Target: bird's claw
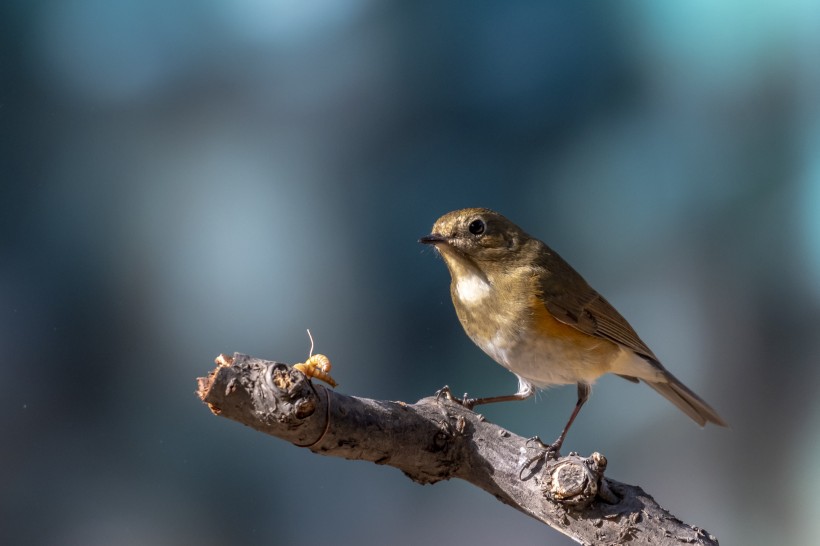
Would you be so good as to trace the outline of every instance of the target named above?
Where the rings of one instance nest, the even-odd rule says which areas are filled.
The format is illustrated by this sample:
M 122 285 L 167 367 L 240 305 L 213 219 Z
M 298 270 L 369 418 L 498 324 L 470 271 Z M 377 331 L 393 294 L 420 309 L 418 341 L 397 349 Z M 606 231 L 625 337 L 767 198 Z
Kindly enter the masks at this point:
M 444 398 L 450 401 L 456 401 L 452 394 L 450 387 L 446 385 L 441 388 L 435 392 L 435 396 L 436 400 L 441 400 L 439 399 Z
M 439 400 L 443 398 L 460 405 L 466 409 L 471 410 L 474 408 L 477 399 L 471 398 L 468 397 L 466 392 L 461 399 L 454 396 L 449 386 L 445 385 L 435 393 L 435 398 Z
M 519 472 L 519 478 L 523 480 L 524 472 L 537 467 L 537 463 L 541 462 L 546 463 L 550 460 L 557 460 L 560 456 L 561 441 L 557 440 L 551 444 L 544 444 L 537 435 L 527 439 L 525 445 L 529 448 L 531 447 L 542 451 L 536 455 L 528 459 L 522 466 Z M 530 446 L 531 443 L 538 444 L 534 446 Z
M 538 444 L 534 448 L 544 450 L 545 459 L 558 459 L 560 456 L 560 449 L 563 442 L 561 437 L 551 444 L 546 444 L 541 440 L 539 436 L 534 436 L 527 439 L 526 443 L 528 447 L 532 443 Z

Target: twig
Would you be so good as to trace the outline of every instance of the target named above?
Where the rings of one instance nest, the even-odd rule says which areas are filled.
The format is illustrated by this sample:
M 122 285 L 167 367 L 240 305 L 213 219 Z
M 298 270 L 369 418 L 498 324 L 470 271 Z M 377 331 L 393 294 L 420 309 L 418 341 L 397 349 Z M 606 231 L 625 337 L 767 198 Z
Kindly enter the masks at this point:
M 454 478 L 466 480 L 520 511 L 552 527 L 582 544 L 644 544 L 668 545 L 689 544 L 718 545 L 717 539 L 703 530 L 684 523 L 664 510 L 643 489 L 603 477 L 607 459 L 596 453 L 586 459 L 575 454 L 545 462 L 531 442 L 483 419 L 480 415 L 442 397 L 427 397 L 414 404 L 346 396 L 311 382 L 303 373 L 286 365 L 238 354 L 218 357 L 216 369 L 206 378 L 198 378 L 198 396 L 213 412 L 322 455 L 336 456 L 394 466 L 418 483 L 427 484 Z

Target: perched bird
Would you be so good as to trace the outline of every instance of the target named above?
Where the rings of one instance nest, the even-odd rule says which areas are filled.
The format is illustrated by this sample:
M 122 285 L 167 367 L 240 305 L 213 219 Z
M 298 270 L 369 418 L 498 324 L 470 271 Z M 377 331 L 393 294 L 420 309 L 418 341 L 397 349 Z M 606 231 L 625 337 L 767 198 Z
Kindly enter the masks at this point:
M 519 387 L 515 394 L 464 400 L 460 403 L 471 409 L 475 405 L 530 398 L 538 387 L 577 383 L 578 399 L 573 412 L 557 440 L 545 448 L 558 452 L 574 419 L 589 396 L 591 384 L 604 373 L 612 373 L 634 382 L 644 381 L 701 426 L 709 422 L 722 426 L 728 426 L 714 409 L 670 373 L 624 318 L 565 261 L 543 242 L 530 236 L 499 213 L 484 208 L 470 208 L 447 213 L 435 222 L 431 234 L 420 239 L 421 243 L 436 246 L 451 274 L 451 296 L 458 317 L 467 335 L 488 355 L 518 377 Z

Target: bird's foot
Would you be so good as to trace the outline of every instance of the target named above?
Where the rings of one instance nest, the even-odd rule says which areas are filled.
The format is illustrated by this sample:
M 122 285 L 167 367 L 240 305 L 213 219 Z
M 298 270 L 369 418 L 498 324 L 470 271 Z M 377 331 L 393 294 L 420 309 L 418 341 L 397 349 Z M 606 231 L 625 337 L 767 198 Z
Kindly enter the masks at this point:
M 541 452 L 534 456 L 529 458 L 522 466 L 519 472 L 519 478 L 524 480 L 524 473 L 528 471 L 532 475 L 537 467 L 543 462 L 545 464 L 550 460 L 557 460 L 560 456 L 560 450 L 563 438 L 560 438 L 551 444 L 544 444 L 538 436 L 530 437 L 526 442 L 526 447 L 541 450 Z M 529 444 L 536 444 L 534 447 Z
M 436 400 L 443 398 L 447 399 L 449 401 L 454 402 L 464 407 L 465 409 L 472 410 L 476 404 L 477 399 L 473 398 L 468 398 L 466 392 L 461 399 L 454 396 L 449 386 L 445 385 L 435 393 Z
M 563 438 L 560 438 L 551 444 L 546 444 L 541 440 L 539 436 L 534 436 L 527 439 L 528 448 L 531 443 L 537 444 L 535 448 L 544 450 L 550 457 L 556 459 L 560 457 L 560 449 L 563 442 Z

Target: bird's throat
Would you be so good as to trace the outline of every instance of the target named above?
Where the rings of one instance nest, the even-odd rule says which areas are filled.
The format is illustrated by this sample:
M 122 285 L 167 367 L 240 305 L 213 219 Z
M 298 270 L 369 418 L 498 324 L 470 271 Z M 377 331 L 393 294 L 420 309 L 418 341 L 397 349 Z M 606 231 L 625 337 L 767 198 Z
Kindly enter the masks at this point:
M 492 288 L 488 281 L 482 276 L 470 271 L 461 274 L 454 282 L 454 286 L 455 294 L 462 303 L 467 306 L 472 306 L 480 303 L 488 297 L 491 293 Z

